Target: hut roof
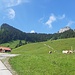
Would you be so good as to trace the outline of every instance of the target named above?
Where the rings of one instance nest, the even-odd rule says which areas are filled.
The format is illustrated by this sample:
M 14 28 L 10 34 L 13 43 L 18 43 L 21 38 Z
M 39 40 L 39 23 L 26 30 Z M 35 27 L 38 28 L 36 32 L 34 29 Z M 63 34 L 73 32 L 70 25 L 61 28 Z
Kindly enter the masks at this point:
M 11 50 L 11 48 L 7 47 L 0 47 L 0 49 L 7 50 Z

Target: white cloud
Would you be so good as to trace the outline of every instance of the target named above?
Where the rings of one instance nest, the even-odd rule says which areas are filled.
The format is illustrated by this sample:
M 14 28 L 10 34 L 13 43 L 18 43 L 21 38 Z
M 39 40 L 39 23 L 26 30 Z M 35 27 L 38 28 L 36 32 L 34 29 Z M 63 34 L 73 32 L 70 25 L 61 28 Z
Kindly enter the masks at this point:
M 64 19 L 65 18 L 65 14 L 63 14 L 63 15 L 58 17 L 58 19 Z
M 56 18 L 53 13 L 52 15 L 51 13 L 51 15 L 48 20 L 45 24 L 49 26 L 51 28 L 52 28 L 52 24 L 55 20 L 56 22 Z
M 23 3 L 26 3 L 30 1 L 28 0 L 2 0 L 2 5 L 3 3 L 5 7 L 11 7 L 19 5 Z
M 7 17 L 10 19 L 14 19 L 15 17 L 15 11 L 11 8 L 9 9 L 7 9 Z
M 56 21 L 57 19 L 57 21 L 60 20 L 64 19 L 65 18 L 65 14 L 64 14 L 61 16 L 56 16 L 53 14 L 52 13 L 48 20 L 45 24 L 49 26 L 49 28 L 52 28 L 52 23 Z M 41 17 L 40 22 L 42 19 Z
M 74 21 L 69 21 L 67 25 L 65 26 L 70 26 L 75 23 Z
M 35 33 L 34 29 L 33 31 L 32 29 L 30 33 Z
M 0 0 L 0 12 L 3 12 L 4 16 L 3 17 L 4 20 L 6 18 L 6 14 L 7 15 L 9 19 L 14 19 L 16 14 L 15 13 L 14 9 L 12 9 L 12 7 L 17 6 L 23 3 L 29 3 L 31 1 L 29 0 Z

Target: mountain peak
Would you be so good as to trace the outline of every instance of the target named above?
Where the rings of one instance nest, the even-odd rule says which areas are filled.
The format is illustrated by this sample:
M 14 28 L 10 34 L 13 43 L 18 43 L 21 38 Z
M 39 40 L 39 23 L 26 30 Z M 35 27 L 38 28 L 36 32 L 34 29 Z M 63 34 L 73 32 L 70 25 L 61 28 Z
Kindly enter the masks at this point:
M 4 23 L 1 25 L 1 29 L 11 28 L 10 27 L 12 28 L 12 26 L 8 25 L 10 24 Z
M 69 26 L 65 26 L 67 27 L 61 28 L 58 32 L 58 33 L 62 33 L 71 29 Z

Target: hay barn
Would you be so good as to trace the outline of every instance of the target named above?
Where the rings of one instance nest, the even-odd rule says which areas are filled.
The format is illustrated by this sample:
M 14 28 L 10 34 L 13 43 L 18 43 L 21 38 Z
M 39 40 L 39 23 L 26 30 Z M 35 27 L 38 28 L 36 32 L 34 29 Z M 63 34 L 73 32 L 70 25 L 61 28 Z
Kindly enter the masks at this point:
M 7 47 L 0 47 L 0 52 L 11 52 L 11 48 Z

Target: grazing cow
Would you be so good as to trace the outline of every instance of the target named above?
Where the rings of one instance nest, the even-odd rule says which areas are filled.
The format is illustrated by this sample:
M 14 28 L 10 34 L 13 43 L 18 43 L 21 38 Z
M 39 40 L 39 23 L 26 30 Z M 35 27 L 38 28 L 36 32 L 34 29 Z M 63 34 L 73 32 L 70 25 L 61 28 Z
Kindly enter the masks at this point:
M 71 50 L 69 50 L 69 53 L 73 53 L 73 51 Z
M 49 51 L 49 54 L 53 53 L 51 52 L 53 51 Z
M 68 52 L 70 51 L 66 50 L 61 52 L 64 54 L 70 53 Z
M 65 54 L 69 53 L 73 53 L 73 51 L 71 50 L 66 50 L 64 51 L 61 52 Z

